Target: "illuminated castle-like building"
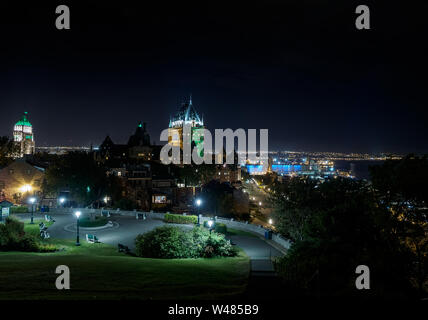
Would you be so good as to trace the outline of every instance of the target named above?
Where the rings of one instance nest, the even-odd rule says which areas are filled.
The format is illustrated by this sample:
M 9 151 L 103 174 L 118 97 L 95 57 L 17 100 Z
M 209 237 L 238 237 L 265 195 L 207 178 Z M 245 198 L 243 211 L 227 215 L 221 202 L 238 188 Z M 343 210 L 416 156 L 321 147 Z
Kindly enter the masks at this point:
M 28 113 L 24 111 L 24 114 L 20 120 L 16 123 L 14 127 L 13 134 L 14 141 L 18 147 L 18 155 L 21 157 L 35 153 L 35 145 L 33 129 L 32 124 L 29 122 L 27 117 Z
M 189 102 L 182 103 L 180 108 L 174 117 L 170 117 L 169 128 L 169 138 L 168 143 L 173 146 L 178 146 L 183 150 L 183 129 L 186 125 L 190 126 L 192 138 L 191 136 L 192 145 L 197 147 L 199 155 L 203 157 L 203 142 L 204 138 L 203 136 L 204 124 L 203 120 L 196 111 L 192 103 L 192 97 L 190 96 Z

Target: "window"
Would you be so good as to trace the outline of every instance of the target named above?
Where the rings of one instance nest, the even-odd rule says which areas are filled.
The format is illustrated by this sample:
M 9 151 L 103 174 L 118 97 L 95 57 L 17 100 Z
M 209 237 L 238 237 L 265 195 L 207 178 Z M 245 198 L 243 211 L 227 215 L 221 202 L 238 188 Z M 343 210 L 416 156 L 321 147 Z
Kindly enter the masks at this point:
M 153 197 L 153 202 L 156 203 L 166 203 L 166 196 L 162 195 L 158 195 Z

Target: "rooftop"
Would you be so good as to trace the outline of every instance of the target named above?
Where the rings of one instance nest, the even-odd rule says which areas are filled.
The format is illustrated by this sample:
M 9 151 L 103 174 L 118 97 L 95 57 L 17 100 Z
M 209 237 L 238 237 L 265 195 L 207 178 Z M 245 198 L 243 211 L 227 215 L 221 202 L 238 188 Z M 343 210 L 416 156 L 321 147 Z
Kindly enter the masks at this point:
M 24 112 L 24 114 L 21 118 L 15 125 L 16 126 L 29 126 L 31 127 L 32 125 L 28 120 L 27 118 L 28 112 Z

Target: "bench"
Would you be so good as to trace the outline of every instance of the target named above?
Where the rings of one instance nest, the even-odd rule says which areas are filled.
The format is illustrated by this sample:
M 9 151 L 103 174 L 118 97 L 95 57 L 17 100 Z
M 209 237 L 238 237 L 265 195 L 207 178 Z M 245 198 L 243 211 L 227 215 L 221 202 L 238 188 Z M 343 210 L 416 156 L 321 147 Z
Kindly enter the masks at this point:
M 144 213 L 136 213 L 136 218 L 137 220 L 140 219 L 146 220 L 146 214 Z
M 118 252 L 123 252 L 127 254 L 130 253 L 130 249 L 126 246 L 119 243 L 118 246 Z
M 112 221 L 108 221 L 107 226 L 109 227 L 113 227 L 113 222 Z
M 52 222 L 50 221 L 55 222 L 55 220 L 49 215 L 45 215 L 45 221 Z
M 101 212 L 101 216 L 108 217 L 110 217 L 110 211 L 106 210 L 102 210 Z
M 99 242 L 98 238 L 94 235 L 90 234 L 86 234 L 86 241 L 90 243 L 97 243 Z
M 42 230 L 40 230 L 40 235 L 42 239 L 46 239 L 50 238 L 50 234 L 47 232 L 47 228 L 46 228 Z

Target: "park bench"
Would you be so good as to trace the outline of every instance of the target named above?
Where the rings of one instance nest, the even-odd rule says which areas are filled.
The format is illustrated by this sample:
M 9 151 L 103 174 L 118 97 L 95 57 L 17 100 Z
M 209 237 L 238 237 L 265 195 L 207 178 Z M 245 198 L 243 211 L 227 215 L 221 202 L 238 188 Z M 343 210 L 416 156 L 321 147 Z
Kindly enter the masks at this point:
M 40 224 L 39 222 L 39 227 L 40 235 L 42 239 L 46 239 L 50 238 L 50 236 L 48 232 L 47 233 L 48 226 L 47 228 L 43 222 L 41 222 Z
M 112 221 L 108 221 L 107 226 L 109 227 L 113 227 L 113 222 Z
M 102 210 L 101 213 L 102 216 L 106 217 L 110 217 L 110 211 L 106 210 Z
M 46 239 L 50 238 L 50 235 L 47 231 L 47 227 L 46 230 L 40 230 L 40 235 L 42 239 Z
M 118 252 L 123 252 L 127 254 L 130 253 L 130 249 L 126 246 L 119 243 L 118 246 Z
M 98 243 L 99 241 L 97 237 L 95 236 L 97 235 L 87 234 L 86 235 L 86 241 L 90 243 Z
M 144 213 L 136 213 L 136 218 L 137 220 L 140 219 L 146 220 L 146 214 Z
M 49 215 L 45 215 L 45 221 L 52 222 L 50 221 L 55 222 L 55 220 Z

